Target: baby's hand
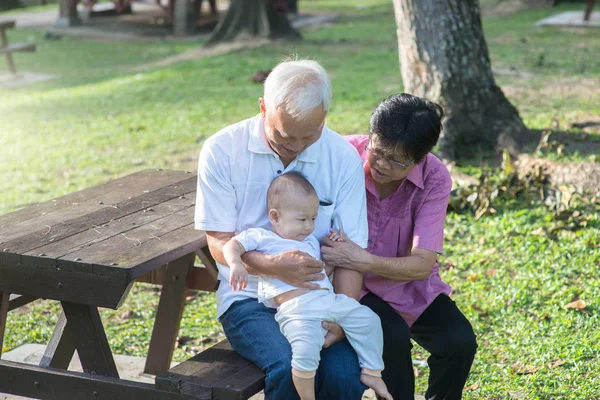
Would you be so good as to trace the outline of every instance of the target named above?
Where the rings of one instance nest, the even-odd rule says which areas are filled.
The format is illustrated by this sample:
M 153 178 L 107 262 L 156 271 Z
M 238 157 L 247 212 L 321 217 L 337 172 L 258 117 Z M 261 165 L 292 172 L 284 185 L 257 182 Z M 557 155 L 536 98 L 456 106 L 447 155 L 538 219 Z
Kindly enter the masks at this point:
M 248 272 L 242 264 L 234 264 L 232 267 L 230 264 L 230 279 L 229 283 L 233 290 L 234 291 L 240 291 L 247 287 L 248 277 Z
M 330 229 L 328 236 L 329 239 L 336 242 L 343 242 L 343 240 L 341 236 L 339 234 L 335 233 L 333 229 Z

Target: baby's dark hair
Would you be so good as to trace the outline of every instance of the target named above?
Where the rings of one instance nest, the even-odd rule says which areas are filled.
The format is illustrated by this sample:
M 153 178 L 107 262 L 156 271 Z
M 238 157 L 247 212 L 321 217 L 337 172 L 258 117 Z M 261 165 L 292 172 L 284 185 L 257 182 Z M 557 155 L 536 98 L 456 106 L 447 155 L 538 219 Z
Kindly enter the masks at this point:
M 272 182 L 267 193 L 267 209 L 270 210 L 274 208 L 280 207 L 279 200 L 292 191 L 297 191 L 306 196 L 317 196 L 315 188 L 302 173 L 295 171 L 291 171 L 277 177 Z
M 441 106 L 428 100 L 405 93 L 391 95 L 382 101 L 373 112 L 370 121 L 370 137 L 378 139 L 380 149 L 383 153 L 402 156 L 406 161 L 413 160 L 418 163 L 422 161 L 437 143 L 442 129 L 443 110 Z

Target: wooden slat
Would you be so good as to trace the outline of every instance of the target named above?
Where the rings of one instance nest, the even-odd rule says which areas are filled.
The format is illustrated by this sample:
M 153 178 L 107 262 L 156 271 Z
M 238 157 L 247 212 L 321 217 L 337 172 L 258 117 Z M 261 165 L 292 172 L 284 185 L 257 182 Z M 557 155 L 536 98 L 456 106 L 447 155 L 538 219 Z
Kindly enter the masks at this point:
M 227 399 L 246 399 L 264 388 L 264 374 L 259 368 L 232 350 L 230 344 L 225 340 L 167 371 L 166 373 L 158 375 L 155 380 L 157 388 L 168 390 L 195 397 Z
M 38 299 L 38 297 L 32 296 L 28 296 L 17 294 L 11 294 L 9 304 L 8 311 L 11 311 L 17 308 L 21 307 L 34 301 Z
M 0 291 L 29 295 L 38 297 L 98 306 L 116 309 L 121 305 L 134 282 L 122 276 L 120 280 L 109 277 L 90 274 L 81 274 L 55 269 L 40 269 L 24 276 L 23 269 L 18 266 L 1 268 Z
M 16 21 L 14 20 L 3 20 L 5 21 L 0 21 L 0 30 L 8 29 L 10 28 L 14 28 L 15 26 Z
M 189 178 L 194 176 L 181 171 L 167 171 L 146 170 L 113 180 L 106 183 L 72 193 L 46 202 L 28 206 L 20 210 L 0 216 L 0 241 L 7 242 L 9 233 L 23 235 L 30 233 L 46 225 L 50 226 L 57 221 L 65 221 L 65 215 L 78 216 L 113 206 L 128 199 L 140 196 L 147 192 L 151 192 L 166 186 L 174 185 Z
M 67 399 L 86 400 L 118 399 L 135 400 L 195 400 L 188 396 L 182 396 L 177 393 L 159 390 L 154 385 L 107 377 L 90 375 L 82 373 L 43 368 L 26 364 L 0 360 L 0 392 L 32 398 L 51 400 L 63 400 Z
M 151 228 L 155 226 L 152 222 L 170 215 L 180 212 L 193 206 L 195 201 L 194 196 L 188 194 L 178 198 L 153 206 L 151 211 L 142 210 L 119 219 L 111 221 L 103 225 L 90 227 L 86 230 L 77 234 L 68 237 L 57 242 L 54 242 L 25 253 L 23 255 L 36 257 L 36 267 L 41 267 L 43 262 L 47 262 L 47 266 L 58 267 L 57 259 L 88 247 L 94 244 L 116 236 L 122 238 L 122 234 L 129 236 L 128 232 L 148 224 Z
M 193 253 L 185 256 L 168 264 L 166 270 L 166 279 L 161 294 L 147 356 L 144 372 L 155 375 L 164 372 L 169 368 L 172 358 L 174 347 L 179 330 L 187 293 L 185 285 L 188 274 L 194 263 L 195 258 L 195 254 Z
M 2 354 L 4 334 L 5 334 L 7 318 L 10 299 L 9 293 L 0 291 L 0 355 Z
M 9 53 L 20 52 L 34 52 L 36 48 L 36 47 L 35 43 L 14 43 L 4 47 L 0 47 L 0 55 L 11 54 Z
M 76 349 L 76 345 L 71 334 L 69 327 L 67 327 L 68 322 L 65 313 L 62 312 L 57 322 L 52 336 L 47 346 L 46 346 L 44 354 L 40 362 L 40 367 L 49 367 L 61 369 L 67 369 L 72 359 Z
M 194 223 L 186 226 L 162 236 L 160 241 L 147 242 L 138 247 L 136 252 L 133 248 L 132 250 L 118 254 L 117 263 L 124 265 L 132 265 L 136 266 L 127 270 L 129 277 L 133 280 L 139 276 L 157 267 L 165 264 L 172 260 L 194 252 L 201 246 L 203 239 L 203 232 L 194 229 Z
M 202 265 L 195 265 L 191 270 L 186 281 L 185 287 L 192 290 L 198 290 L 212 292 L 216 291 L 217 280 L 213 273 L 209 269 Z M 137 281 L 157 285 L 163 285 L 166 280 L 166 268 L 164 266 L 153 270 L 148 273 L 137 278 Z
M 21 254 L 55 241 L 61 240 L 65 238 L 84 231 L 94 226 L 98 226 L 107 223 L 112 220 L 122 218 L 126 216 L 178 197 L 193 190 L 196 185 L 196 178 L 191 178 L 174 185 L 168 186 L 116 204 L 112 207 L 105 208 L 73 218 L 61 213 L 66 219 L 47 228 L 43 226 L 36 231 L 2 243 L 5 253 Z
M 67 325 L 76 348 L 80 359 L 83 371 L 87 373 L 118 378 L 119 376 L 114 360 L 100 317 L 97 307 L 64 302 L 61 303 L 67 320 Z
M 111 269 L 118 268 L 128 268 L 135 264 L 119 262 L 122 253 L 137 253 L 139 248 L 145 244 L 149 244 L 151 247 L 154 242 L 161 242 L 163 237 L 170 233 L 190 224 L 193 220 L 194 216 L 194 207 L 192 206 L 179 212 L 154 221 L 150 224 L 145 225 L 131 230 L 124 234 L 111 237 L 105 240 L 93 243 L 89 246 L 75 252 L 64 255 L 57 260 L 57 267 L 69 270 L 73 269 L 77 270 L 78 263 L 85 263 L 89 265 L 96 265 L 95 270 L 99 270 L 101 265 L 110 267 L 113 264 Z

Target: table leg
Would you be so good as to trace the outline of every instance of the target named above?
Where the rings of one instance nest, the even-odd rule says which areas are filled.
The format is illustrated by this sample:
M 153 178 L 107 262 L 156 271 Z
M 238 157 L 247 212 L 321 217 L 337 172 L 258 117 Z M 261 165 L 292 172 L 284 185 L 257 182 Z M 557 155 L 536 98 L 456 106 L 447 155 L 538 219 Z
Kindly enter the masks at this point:
M 0 292 L 0 355 L 1 357 L 3 346 L 3 342 L 7 319 L 9 304 L 10 298 L 10 294 L 5 292 Z
M 191 253 L 167 265 L 165 281 L 163 286 L 148 352 L 144 372 L 155 375 L 164 372 L 169 369 L 184 307 L 187 291 L 185 284 L 189 271 L 194 266 L 195 254 Z
M 62 369 L 67 369 L 73 357 L 76 347 L 75 343 L 72 337 L 70 329 L 67 324 L 67 320 L 64 312 L 62 312 L 58 320 L 51 338 L 46 348 L 39 365 L 42 367 L 48 367 Z
M 118 378 L 119 376 L 97 307 L 66 302 L 62 302 L 62 306 L 66 317 L 68 329 L 76 347 L 84 372 L 94 374 Z
M 596 0 L 588 0 L 587 2 L 586 9 L 584 13 L 584 21 L 589 21 L 595 4 Z

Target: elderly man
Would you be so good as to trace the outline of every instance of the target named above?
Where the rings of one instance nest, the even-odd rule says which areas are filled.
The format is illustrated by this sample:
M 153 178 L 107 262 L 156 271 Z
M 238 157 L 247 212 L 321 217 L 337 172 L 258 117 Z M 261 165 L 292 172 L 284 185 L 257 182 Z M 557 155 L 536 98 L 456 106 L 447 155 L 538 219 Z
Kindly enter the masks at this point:
M 260 114 L 224 129 L 207 140 L 200 153 L 195 224 L 197 229 L 206 231 L 210 250 L 218 265 L 220 282 L 217 291 L 217 312 L 227 337 L 235 350 L 261 368 L 266 374 L 265 398 L 278 400 L 298 398 L 292 382 L 290 346 L 274 318 L 275 310 L 257 302 L 257 278 L 251 276 L 247 287 L 241 291 L 233 291 L 229 284 L 229 271 L 221 249 L 237 233 L 252 227 L 269 228 L 266 201 L 267 189 L 274 178 L 288 171 L 300 171 L 315 187 L 320 203 L 314 234 L 318 237 L 325 236 L 331 228 L 338 230 L 341 226 L 354 243 L 366 248 L 368 237 L 365 190 L 362 163 L 353 147 L 339 135 L 324 125 L 331 101 L 331 85 L 325 70 L 315 61 L 299 60 L 280 63 L 265 80 L 264 97 L 259 99 Z M 315 382 L 316 399 L 360 400 L 366 387 L 359 382 L 360 368 L 354 351 L 336 325 L 323 322 L 328 332 Z M 244 264 L 251 274 L 275 277 L 300 288 L 319 288 L 312 282 L 322 279 L 323 262 L 299 251 L 289 252 L 273 256 L 250 251 L 243 256 Z M 363 278 L 360 273 L 345 268 L 335 272 L 333 285 L 336 291 L 358 299 Z

